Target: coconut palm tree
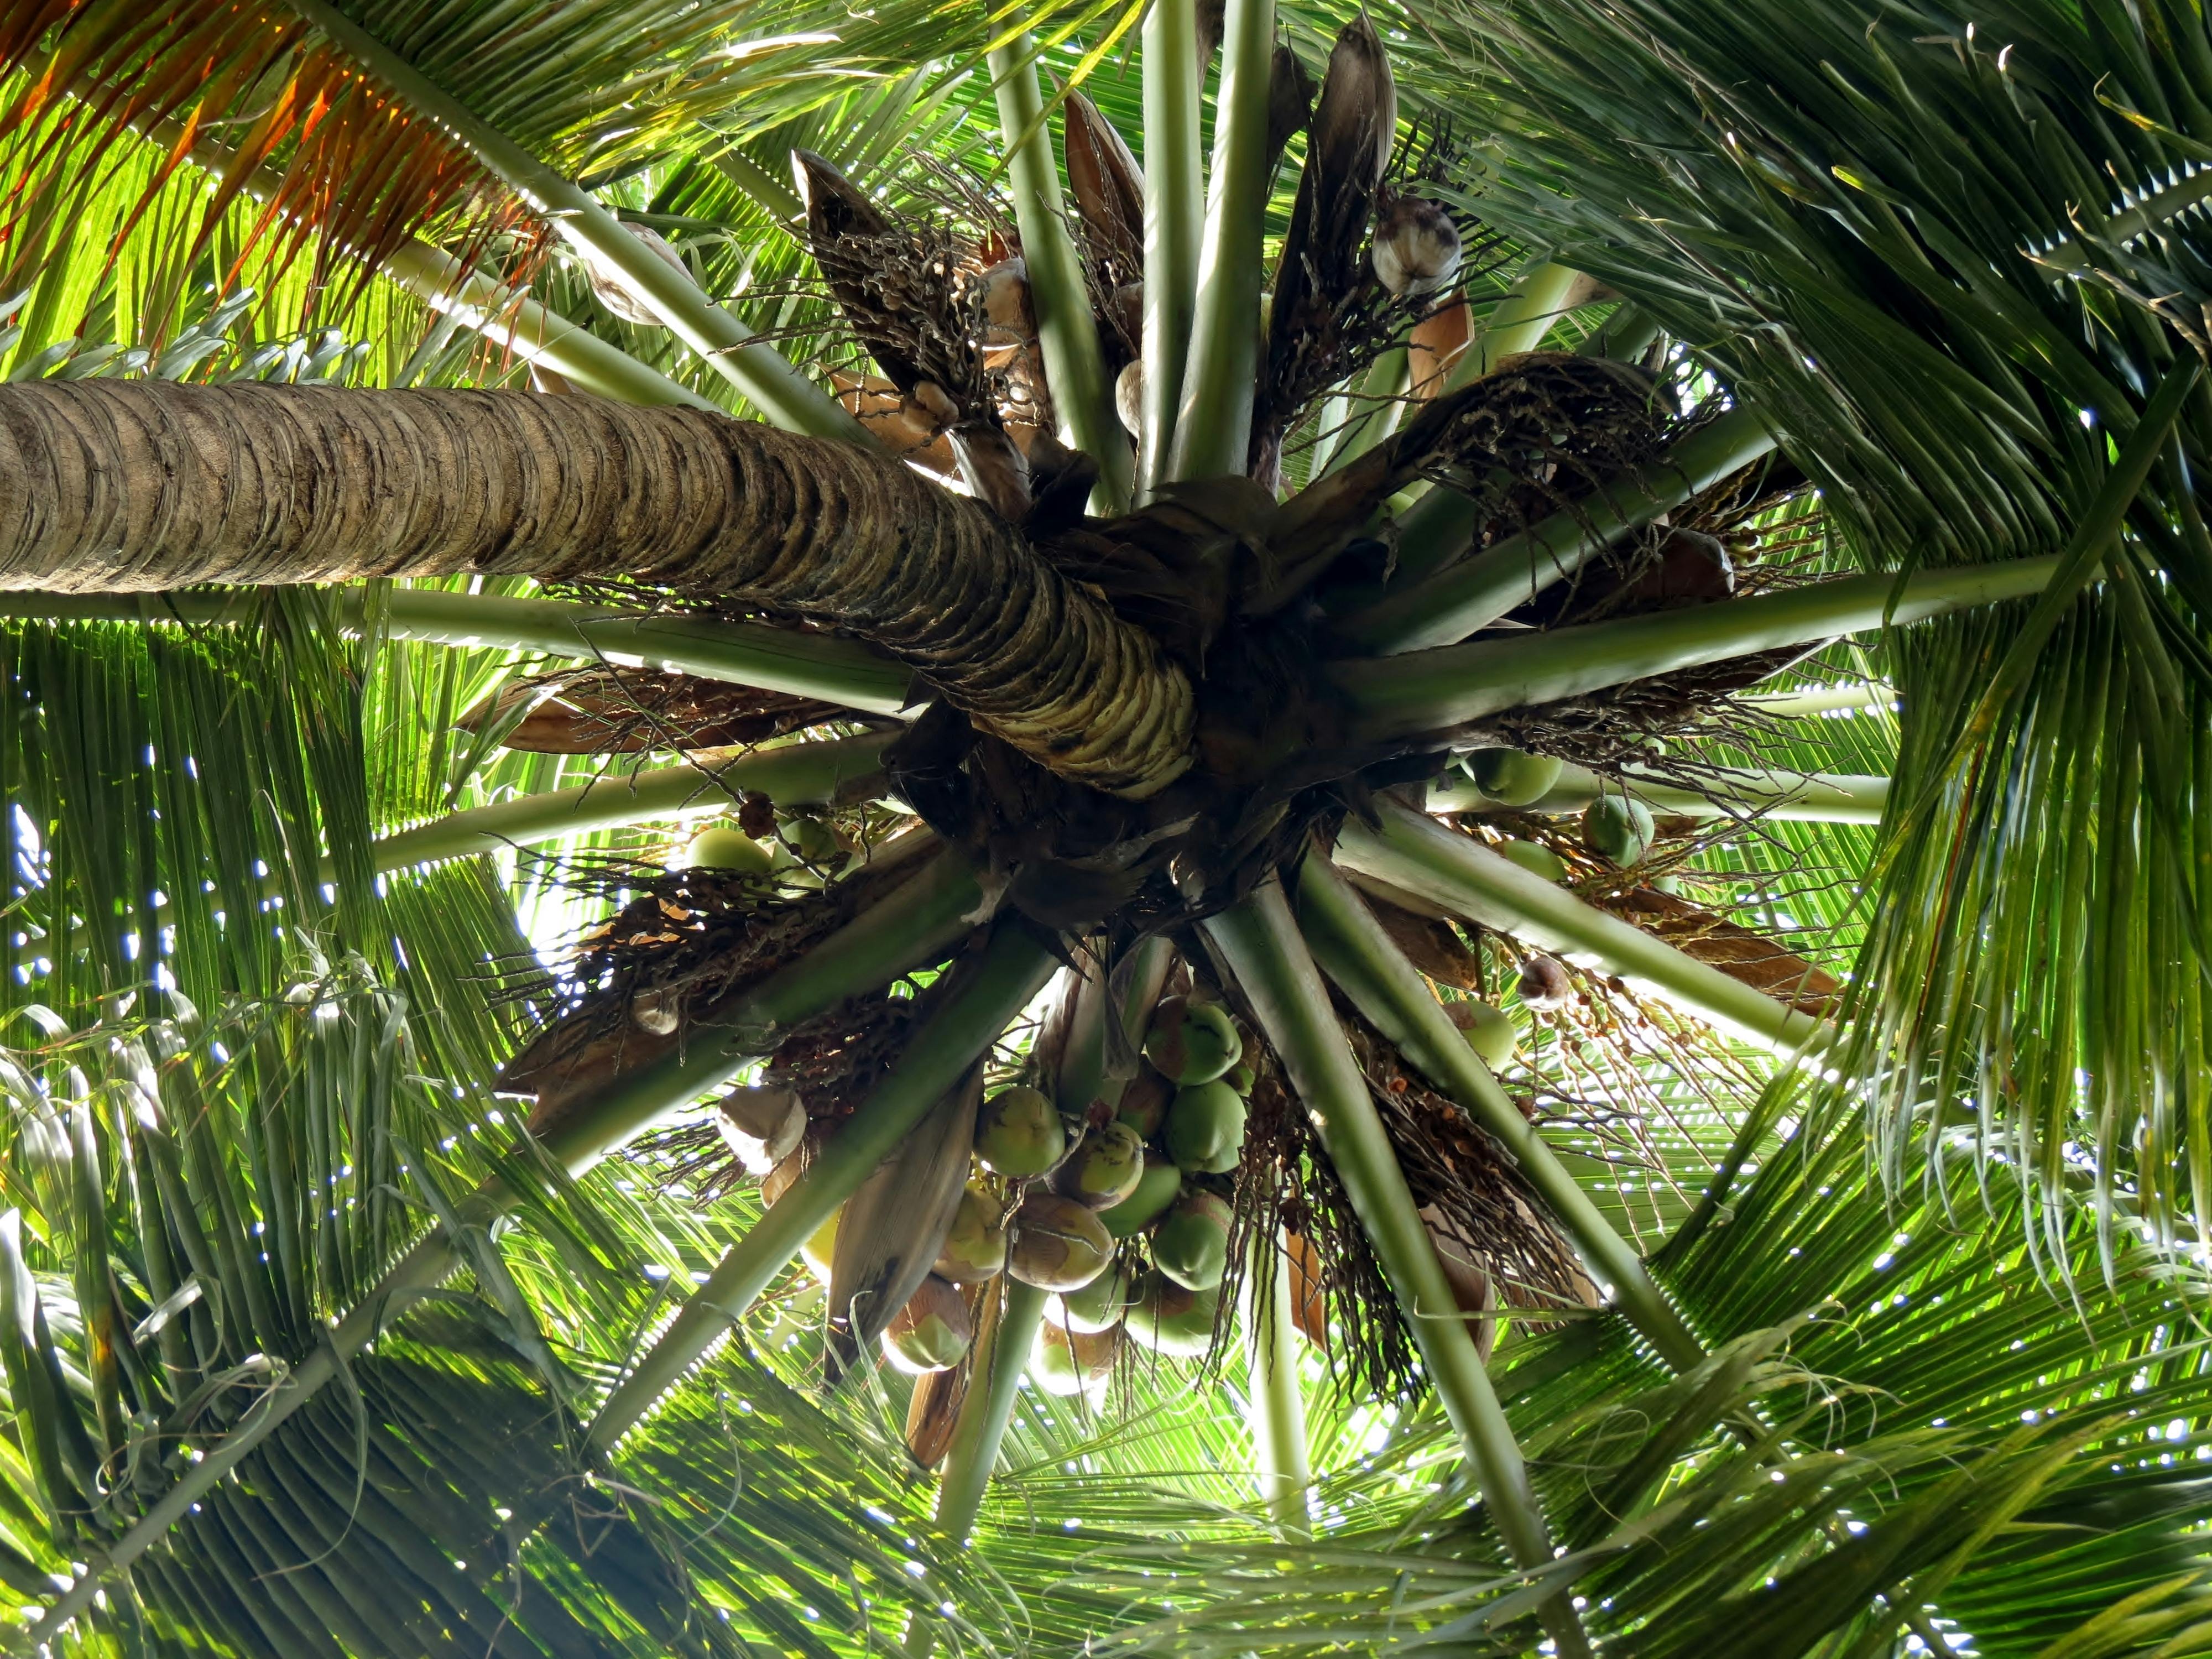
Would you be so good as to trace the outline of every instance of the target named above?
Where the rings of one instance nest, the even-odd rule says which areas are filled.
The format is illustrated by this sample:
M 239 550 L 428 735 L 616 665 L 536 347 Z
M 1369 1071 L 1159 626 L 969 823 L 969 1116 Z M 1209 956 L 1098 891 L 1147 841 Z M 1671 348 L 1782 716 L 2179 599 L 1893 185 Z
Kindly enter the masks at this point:
M 0 387 L 0 568 L 10 669 L 0 750 L 13 854 L 0 1559 L 33 1642 L 92 1652 L 1048 1650 L 2182 1653 L 2207 1629 L 2193 1425 L 2208 1408 L 2195 1331 L 2212 1146 L 2203 1011 L 2207 389 L 2201 169 L 2212 34 L 2191 7 L 2005 0 L 1984 17 L 1827 0 L 1752 15 L 1689 0 L 1477 0 L 1371 15 L 1254 0 L 956 16 L 908 5 L 173 6 L 61 1 L 6 12 L 8 384 Z

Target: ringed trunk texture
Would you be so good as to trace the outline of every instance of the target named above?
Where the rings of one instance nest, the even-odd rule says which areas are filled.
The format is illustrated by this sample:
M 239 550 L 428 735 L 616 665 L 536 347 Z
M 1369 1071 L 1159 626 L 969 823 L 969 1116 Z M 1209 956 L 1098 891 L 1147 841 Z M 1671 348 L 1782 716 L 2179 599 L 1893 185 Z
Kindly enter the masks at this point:
M 1146 635 L 1054 570 L 1012 526 L 980 505 L 930 483 L 898 462 L 848 446 L 698 410 L 496 391 L 374 392 L 252 385 L 202 387 L 155 382 L 63 382 L 0 386 L 0 588 L 76 592 L 164 590 L 204 583 L 281 584 L 483 573 L 562 580 L 631 578 L 696 598 L 732 599 L 848 629 L 908 663 L 981 726 L 1061 775 L 1129 798 L 1154 793 L 1189 765 L 1194 713 L 1190 683 Z

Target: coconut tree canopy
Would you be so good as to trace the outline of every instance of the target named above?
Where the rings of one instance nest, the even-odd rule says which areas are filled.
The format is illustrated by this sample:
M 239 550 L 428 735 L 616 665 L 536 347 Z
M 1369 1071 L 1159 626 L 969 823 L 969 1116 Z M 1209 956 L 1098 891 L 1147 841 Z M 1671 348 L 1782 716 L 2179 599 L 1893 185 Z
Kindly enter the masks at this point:
M 583 0 L 547 6 L 54 3 L 0 11 L 0 636 L 9 869 L 0 1231 L 0 1561 L 28 1645 L 74 1653 L 1372 1652 L 2108 1654 L 2197 1651 L 2207 1622 L 2198 1334 L 2212 1154 L 2206 995 L 2212 416 L 2203 216 L 2212 26 L 2182 1 L 2006 0 L 1969 18 L 1915 4 L 1478 0 L 1358 12 L 1271 0 L 983 11 Z

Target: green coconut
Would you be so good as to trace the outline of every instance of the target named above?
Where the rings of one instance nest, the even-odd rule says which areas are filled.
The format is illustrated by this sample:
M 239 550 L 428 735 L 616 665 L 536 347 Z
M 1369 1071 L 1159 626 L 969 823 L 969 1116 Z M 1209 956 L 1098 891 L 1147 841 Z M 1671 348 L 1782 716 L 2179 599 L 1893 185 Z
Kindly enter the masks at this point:
M 1173 1206 L 1153 1234 L 1151 1243 L 1152 1255 L 1159 1272 L 1183 1288 L 1195 1291 L 1211 1291 L 1218 1285 L 1225 1271 L 1231 1212 L 1229 1203 L 1212 1193 L 1194 1190 L 1184 1194 Z
M 1047 1393 L 1065 1397 L 1099 1389 L 1108 1381 L 1124 1339 L 1118 1328 L 1096 1333 L 1073 1332 L 1059 1328 L 1048 1318 L 1031 1349 L 1028 1367 L 1029 1376 Z
M 1105 1270 L 1113 1255 L 1114 1243 L 1096 1212 L 1077 1201 L 1048 1193 L 1033 1193 L 1023 1204 L 1012 1222 L 1006 1270 L 1013 1279 L 1039 1289 L 1062 1292 L 1083 1287 Z
M 1139 1283 L 1122 1327 L 1131 1340 L 1169 1357 L 1199 1358 L 1210 1349 L 1219 1305 L 1219 1287 L 1203 1291 L 1189 1291 L 1156 1271 L 1147 1273 Z
M 1139 1061 L 1138 1074 L 1126 1085 L 1116 1113 L 1118 1120 L 1131 1126 L 1141 1138 L 1149 1140 L 1158 1136 L 1176 1086 L 1151 1066 Z
M 1006 1266 L 1008 1241 L 1000 1218 L 1000 1205 L 988 1194 L 971 1185 L 964 1189 L 932 1272 L 950 1282 L 959 1285 L 980 1283 L 996 1276 Z
M 1563 860 L 1549 848 L 1540 843 L 1519 839 L 1508 839 L 1497 845 L 1496 851 L 1515 865 L 1549 882 L 1563 884 L 1568 880 L 1568 871 Z
M 768 848 L 729 824 L 718 822 L 708 823 L 693 836 L 682 855 L 685 867 L 720 869 L 750 874 L 764 873 L 771 867 L 772 855 Z
M 1075 1150 L 1058 1167 L 1053 1181 L 1055 1191 L 1094 1210 L 1109 1211 L 1123 1202 L 1136 1188 L 1143 1174 L 1146 1151 L 1143 1137 L 1130 1125 L 1115 1121 L 1091 1130 Z
M 1217 1081 L 1180 1089 L 1170 1108 L 1164 1128 L 1164 1146 L 1176 1164 L 1185 1170 L 1224 1174 L 1235 1168 L 1242 1152 L 1248 1110 L 1243 1098 L 1225 1082 Z
M 1510 1064 L 1517 1052 L 1518 1031 L 1510 1016 L 1492 1005 L 1484 1001 L 1471 1000 L 1450 1004 L 1447 1011 L 1474 1053 L 1493 1071 Z
M 1042 1175 L 1059 1163 L 1066 1149 L 1066 1134 L 1055 1104 L 1038 1089 L 1017 1085 L 1000 1091 L 985 1102 L 979 1118 L 975 1145 L 976 1155 L 995 1173 L 1017 1178 Z
M 955 1285 L 933 1274 L 926 1279 L 885 1328 L 880 1340 L 887 1359 L 900 1370 L 915 1375 L 948 1369 L 964 1357 L 973 1339 L 972 1324 L 963 1299 Z
M 781 830 L 784 839 L 800 860 L 817 864 L 828 862 L 843 851 L 834 830 L 822 819 L 810 816 L 794 814 L 782 821 Z
M 1241 1057 L 1244 1040 L 1227 1010 L 1218 1003 L 1197 1001 L 1186 996 L 1165 999 L 1157 1008 L 1143 1048 L 1146 1059 L 1170 1081 L 1183 1086 L 1210 1082 L 1223 1077 Z
M 1124 1270 L 1117 1268 L 1102 1273 L 1089 1284 L 1061 1296 L 1059 1308 L 1048 1315 L 1047 1323 L 1064 1322 L 1069 1329 L 1079 1334 L 1096 1334 L 1120 1324 L 1133 1294 L 1129 1274 Z
M 1642 804 L 1622 796 L 1604 795 L 1591 803 L 1582 817 L 1583 842 L 1593 851 L 1618 866 L 1625 867 L 1637 863 L 1648 849 L 1656 831 L 1652 815 Z
M 1136 1187 L 1121 1203 L 1101 1213 L 1100 1218 L 1109 1235 L 1118 1240 L 1132 1237 L 1147 1226 L 1173 1202 L 1183 1182 L 1183 1170 L 1162 1153 L 1147 1149 L 1143 1170 Z
M 1522 806 L 1534 803 L 1554 787 L 1564 767 L 1558 758 L 1537 756 L 1509 748 L 1488 748 L 1472 752 L 1464 762 L 1470 779 L 1486 798 L 1504 805 Z

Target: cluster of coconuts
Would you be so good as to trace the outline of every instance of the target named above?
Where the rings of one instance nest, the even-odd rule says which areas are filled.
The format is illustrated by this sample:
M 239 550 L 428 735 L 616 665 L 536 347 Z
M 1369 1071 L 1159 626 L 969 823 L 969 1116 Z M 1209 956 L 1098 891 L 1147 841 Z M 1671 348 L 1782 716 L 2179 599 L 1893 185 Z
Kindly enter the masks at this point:
M 1045 1091 L 1024 1083 L 1001 1088 L 982 1103 L 974 1151 L 988 1177 L 965 1190 L 931 1276 L 884 1332 L 884 1348 L 892 1364 L 915 1374 L 957 1364 L 973 1335 L 961 1290 L 1001 1273 L 1058 1297 L 1030 1365 L 1033 1376 L 1047 1390 L 1066 1395 L 1102 1383 L 1128 1340 L 1174 1357 L 1201 1354 L 1211 1340 L 1226 1261 L 1231 1206 L 1191 1177 L 1232 1172 L 1242 1153 L 1252 1073 L 1243 1031 L 1218 1002 L 1171 996 L 1157 1007 L 1144 1042 L 1145 1065 L 1109 1121 L 1070 1117 Z M 1141 1235 L 1150 1262 L 1132 1269 L 1123 1243 Z M 825 1261 L 835 1235 L 808 1245 Z
M 1501 806 L 1524 807 L 1536 804 L 1557 785 L 1564 767 L 1559 759 L 1507 748 L 1487 748 L 1471 752 L 1461 763 L 1469 779 L 1486 799 Z M 1589 852 L 1618 867 L 1626 868 L 1640 861 L 1654 840 L 1655 824 L 1648 808 L 1624 794 L 1602 793 L 1582 814 L 1583 842 Z M 1511 839 L 1501 843 L 1497 850 L 1520 866 L 1554 883 L 1567 879 L 1565 866 L 1550 848 L 1525 840 Z
M 683 848 L 678 861 L 686 868 L 721 870 L 745 875 L 784 874 L 787 879 L 804 882 L 810 866 L 832 866 L 848 851 L 835 830 L 822 818 L 802 812 L 787 812 L 774 819 L 776 834 L 773 842 L 754 838 L 741 827 L 717 818 L 699 828 Z

